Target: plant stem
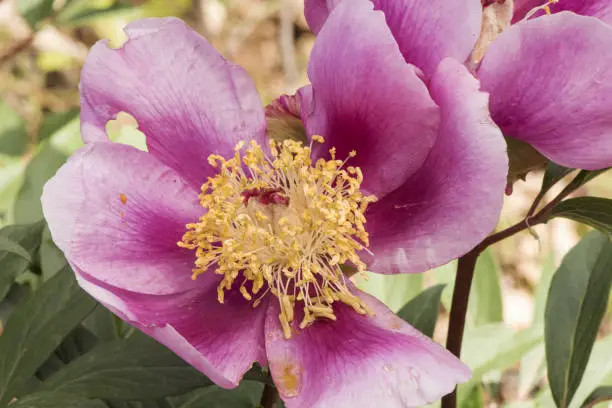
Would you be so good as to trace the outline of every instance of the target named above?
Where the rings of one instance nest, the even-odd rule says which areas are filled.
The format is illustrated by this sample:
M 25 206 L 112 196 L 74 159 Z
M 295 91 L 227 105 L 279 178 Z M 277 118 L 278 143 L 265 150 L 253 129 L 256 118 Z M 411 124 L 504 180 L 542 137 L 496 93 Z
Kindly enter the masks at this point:
M 481 252 L 477 247 L 459 259 L 457 269 L 457 276 L 453 294 L 449 326 L 449 333 L 447 338 L 446 347 L 449 351 L 459 358 L 460 356 L 469 296 L 477 259 Z M 442 408 L 456 408 L 457 401 L 456 394 L 456 389 L 450 394 L 446 395 L 442 400 Z
M 277 399 L 279 395 L 277 390 L 273 385 L 266 384 L 263 391 L 260 404 L 262 408 L 275 408 Z
M 466 315 L 468 302 L 465 301 L 469 296 L 477 259 L 481 252 L 476 248 L 460 258 L 457 267 L 457 276 L 453 294 L 450 319 L 449 333 L 453 333 L 456 335 L 448 336 L 446 345 L 448 350 L 458 357 L 460 356 L 462 340 L 465 322 L 464 316 Z
M 524 219 L 510 227 L 491 235 L 483 240 L 475 249 L 479 249 L 479 253 L 483 251 L 488 247 L 515 234 L 531 227 L 546 222 L 550 212 L 559 202 L 573 191 L 566 191 L 569 189 L 566 188 L 550 202 L 540 210 L 537 214 L 532 216 L 528 215 Z
M 470 291 L 476 264 L 478 257 L 485 249 L 494 244 L 532 226 L 546 222 L 552 209 L 562 200 L 574 191 L 580 186 L 580 181 L 574 180 L 535 215 L 531 215 L 540 202 L 536 200 L 523 220 L 512 226 L 489 236 L 469 252 L 458 259 L 457 275 L 453 294 L 446 347 L 451 353 L 460 358 L 463 335 Z M 442 398 L 442 408 L 457 408 L 456 390 Z

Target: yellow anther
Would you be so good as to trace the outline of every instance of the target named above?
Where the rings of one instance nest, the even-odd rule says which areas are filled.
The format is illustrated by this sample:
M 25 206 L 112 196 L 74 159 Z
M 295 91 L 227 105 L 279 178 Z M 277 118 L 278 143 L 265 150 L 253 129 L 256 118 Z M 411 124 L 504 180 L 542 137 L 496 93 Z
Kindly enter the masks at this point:
M 526 14 L 523 20 L 526 20 L 530 18 L 535 15 L 538 11 L 543 10 L 547 15 L 551 15 L 552 13 L 550 7 L 551 5 L 556 4 L 560 2 L 560 0 L 548 0 L 545 4 L 535 7 L 528 12 Z
M 244 298 L 249 301 L 252 300 L 252 296 L 249 294 L 247 288 L 243 286 L 241 286 L 240 289 L 240 291 Z
M 290 339 L 291 337 L 291 328 L 283 313 L 279 313 L 279 320 L 280 320 L 285 339 Z
M 339 301 L 350 306 L 358 313 L 371 313 L 361 299 L 350 291 L 340 268 L 345 263 L 352 263 L 359 273 L 367 268 L 357 255 L 368 246 L 364 212 L 376 197 L 363 195 L 359 189 L 364 178 L 359 167 L 344 168 L 346 161 L 336 160 L 336 148 L 330 148 L 331 160 L 320 159 L 314 164 L 310 157 L 310 148 L 292 140 L 271 143 L 269 158 L 256 142 L 240 143 L 236 146 L 234 155 L 228 159 L 215 155 L 208 156 L 209 163 L 218 169 L 218 173 L 203 185 L 200 202 L 205 212 L 198 222 L 188 224 L 179 246 L 196 251 L 192 279 L 209 270 L 223 277 L 217 289 L 219 303 L 224 303 L 226 291 L 231 290 L 236 279 L 243 281 L 238 290 L 256 308 L 268 294 L 277 297 L 280 308 L 279 319 L 285 338 L 291 337 L 296 306 L 304 310 L 303 318 L 298 326 L 303 329 L 319 318 L 336 320 L 332 303 Z M 312 142 L 325 143 L 324 137 L 313 135 Z M 348 158 L 354 157 L 357 152 L 351 151 Z
M 315 142 L 322 144 L 326 141 L 325 140 L 322 136 L 318 135 L 313 135 L 311 138 L 312 141 Z
M 559 0 L 549 0 L 544 7 L 544 9 L 547 15 L 551 15 L 550 5 L 553 4 L 555 4 L 559 2 Z

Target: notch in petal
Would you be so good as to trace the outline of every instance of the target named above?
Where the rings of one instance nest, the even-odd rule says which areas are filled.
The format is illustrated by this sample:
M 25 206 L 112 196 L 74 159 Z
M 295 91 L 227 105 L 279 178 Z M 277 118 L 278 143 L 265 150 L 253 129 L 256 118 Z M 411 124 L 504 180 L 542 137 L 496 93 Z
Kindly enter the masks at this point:
M 41 200 L 44 214 L 55 242 L 72 264 L 101 280 L 109 284 L 144 293 L 161 294 L 173 293 L 192 286 L 191 273 L 194 257 L 190 251 L 180 248 L 176 245 L 185 231 L 185 225 L 198 219 L 202 211 L 198 198 L 198 191 L 193 189 L 175 172 L 147 153 L 138 150 L 130 146 L 112 143 L 92 143 L 75 153 L 50 181 L 45 185 Z
M 257 139 L 261 144 L 265 136 L 265 119 L 261 102 L 253 82 L 242 68 L 225 60 L 208 42 L 178 18 L 136 20 L 125 27 L 129 40 L 119 49 L 110 49 L 106 41 L 100 41 L 93 46 L 84 66 L 80 85 L 82 110 L 81 115 L 83 139 L 86 143 L 106 140 L 105 124 L 123 110 L 137 119 L 140 130 L 146 135 L 149 152 L 182 175 L 197 190 L 211 172 L 205 158 L 212 153 L 231 155 L 235 144 L 241 140 Z

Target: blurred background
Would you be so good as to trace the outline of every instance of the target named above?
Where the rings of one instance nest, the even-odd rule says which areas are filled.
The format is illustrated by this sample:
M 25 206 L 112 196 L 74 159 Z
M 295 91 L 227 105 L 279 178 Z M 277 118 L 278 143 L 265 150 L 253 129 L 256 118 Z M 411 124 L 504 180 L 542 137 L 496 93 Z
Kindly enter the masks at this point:
M 42 218 L 39 199 L 44 182 L 52 176 L 71 153 L 82 146 L 79 133 L 79 75 L 89 49 L 99 39 L 107 38 L 117 46 L 124 40 L 123 28 L 130 20 L 150 16 L 179 16 L 204 36 L 226 57 L 244 67 L 253 78 L 265 105 L 282 93 L 291 93 L 307 82 L 306 68 L 309 54 L 315 39 L 303 18 L 303 2 L 299 0 L 146 0 L 119 1 L 107 0 L 56 0 L 43 15 L 38 14 L 41 1 L 0 0 L 0 227 L 16 223 L 30 223 Z M 555 219 L 546 225 L 539 225 L 529 232 L 520 233 L 486 251 L 479 261 L 471 295 L 463 358 L 474 371 L 474 378 L 463 394 L 464 406 L 497 406 L 520 407 L 553 406 L 545 380 L 543 329 L 544 304 L 551 277 L 564 255 L 587 231 L 587 227 L 561 219 Z M 396 311 L 425 288 L 441 283 L 446 285 L 434 338 L 443 343 L 446 336 L 447 320 L 454 277 L 454 263 L 425 274 L 387 277 L 370 274 L 369 279 L 356 278 L 359 285 L 380 298 Z M 583 381 L 574 400 L 576 407 L 598 384 L 612 385 L 612 315 L 610 306 Z M 22 275 L 0 307 L 0 328 L 11 302 L 18 302 L 23 293 L 34 290 L 63 265 L 62 256 L 46 233 L 40 255 L 42 272 Z M 534 172 L 515 185 L 513 194 L 507 197 L 499 228 L 506 227 L 522 219 L 540 188 L 543 174 Z M 108 124 L 108 132 L 115 141 L 145 149 L 144 138 L 127 116 Z M 576 194 L 612 197 L 612 175 L 604 173 Z M 563 186 L 562 182 L 547 195 L 554 196 Z

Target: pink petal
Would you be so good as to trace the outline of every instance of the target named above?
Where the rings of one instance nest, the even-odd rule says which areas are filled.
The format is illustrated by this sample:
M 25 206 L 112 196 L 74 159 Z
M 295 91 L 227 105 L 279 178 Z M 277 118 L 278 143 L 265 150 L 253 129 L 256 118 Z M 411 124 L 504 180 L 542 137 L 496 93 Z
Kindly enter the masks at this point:
M 444 264 L 468 252 L 490 233 L 496 225 L 503 201 L 508 165 L 505 142 L 500 131 L 491 120 L 487 109 L 488 95 L 480 92 L 478 83 L 465 67 L 452 59 L 446 59 L 439 66 L 431 81 L 430 92 L 440 107 L 442 115 L 440 134 L 431 153 L 422 167 L 401 187 L 370 207 L 366 216 L 373 257 L 364 256 L 370 263 L 369 269 L 378 273 L 398 273 L 421 272 Z
M 547 0 L 514 0 L 514 11 L 512 21 L 512 23 L 516 23 L 525 18 L 528 13 L 533 9 L 546 3 Z
M 590 17 L 586 17 L 567 12 L 538 18 L 514 25 L 500 35 L 493 43 L 483 60 L 478 73 L 483 89 L 491 93 L 490 106 L 492 117 L 505 134 L 527 142 L 548 158 L 564 166 L 588 169 L 598 169 L 612 165 L 612 63 L 612 27 Z
M 152 294 L 168 294 L 177 292 L 193 286 L 191 275 L 194 259 L 193 251 L 179 248 L 177 244 L 186 230 L 186 224 L 197 220 L 204 210 L 199 204 L 197 193 L 172 170 L 150 155 L 129 146 L 111 143 L 93 143 L 78 151 L 45 186 L 42 198 L 43 211 L 54 241 L 72 264 L 105 283 L 133 291 Z
M 342 0 L 305 0 L 304 5 L 304 11 L 306 20 L 312 32 L 316 34 L 320 31 L 323 25 L 331 12 Z
M 247 302 L 237 291 L 226 293 L 225 304 L 218 303 L 216 287 L 220 278 L 212 272 L 197 279 L 207 283 L 205 287 L 193 285 L 191 289 L 180 293 L 160 295 L 151 295 L 129 291 L 109 285 L 75 268 L 76 275 L 80 285 L 90 294 L 121 318 L 162 343 L 221 387 L 232 388 L 237 386 L 245 372 L 249 370 L 255 361 L 263 366 L 267 362 L 264 345 L 264 322 L 267 306 L 267 300 L 254 310 L 251 302 Z
M 482 16 L 481 0 L 373 0 L 376 9 L 384 12 L 388 24 L 407 62 L 416 65 L 430 76 L 443 58 L 450 57 L 463 61 L 467 59 L 479 36 Z M 305 0 L 305 14 L 308 22 L 313 32 L 318 33 L 331 12 L 341 1 L 337 0 Z M 357 41 L 350 36 L 346 36 L 343 42 Z M 347 2 L 354 4 L 354 0 Z M 350 22 L 351 17 L 346 17 Z M 358 27 L 359 23 L 353 22 Z
M 387 22 L 406 60 L 422 69 L 429 76 L 433 75 L 439 63 L 446 57 L 451 57 L 463 62 L 468 58 L 478 38 L 480 32 L 482 16 L 482 8 L 480 0 L 374 0 L 375 8 L 382 10 L 385 14 Z
M 437 400 L 454 389 L 457 383 L 466 382 L 470 377 L 470 370 L 451 354 L 393 314 L 380 302 L 365 293 L 360 293 L 361 297 L 375 313 L 373 317 L 359 315 L 349 306 L 333 304 L 338 321 L 317 321 L 309 327 L 296 333 L 290 340 L 285 340 L 278 319 L 278 309 L 275 302 L 271 303 L 266 321 L 266 345 L 271 373 L 287 408 L 369 408 L 373 407 L 396 408 L 421 406 Z
M 312 150 L 315 156 L 329 156 L 328 148 L 336 147 L 338 158 L 345 159 L 353 149 L 357 151 L 357 157 L 349 161 L 349 165 L 360 166 L 365 176 L 363 188 L 373 194 L 382 195 L 398 187 L 421 166 L 435 140 L 439 118 L 439 113 L 416 69 L 404 61 L 380 11 L 372 11 L 372 4 L 366 0 L 355 0 L 342 3 L 332 13 L 318 36 L 312 52 L 308 71 L 312 86 L 311 95 L 306 88 L 301 91 L 302 112 L 309 135 L 322 135 L 326 140 L 325 145 L 315 144 Z
M 139 20 L 129 24 L 125 29 L 130 39 L 119 49 L 110 49 L 105 41 L 98 42 L 91 50 L 83 69 L 81 81 L 82 132 L 85 142 L 106 141 L 105 124 L 123 110 L 130 114 L 139 122 L 139 128 L 147 137 L 148 151 L 177 172 L 198 189 L 212 170 L 205 159 L 212 153 L 231 156 L 236 142 L 254 138 L 262 142 L 265 136 L 265 120 L 262 106 L 254 84 L 242 68 L 226 61 L 207 41 L 177 18 Z

